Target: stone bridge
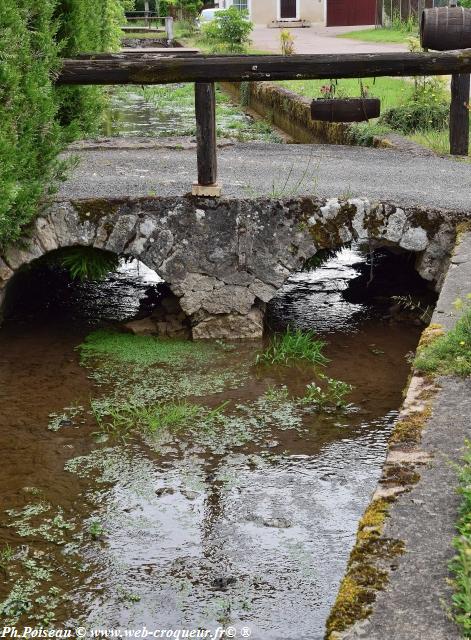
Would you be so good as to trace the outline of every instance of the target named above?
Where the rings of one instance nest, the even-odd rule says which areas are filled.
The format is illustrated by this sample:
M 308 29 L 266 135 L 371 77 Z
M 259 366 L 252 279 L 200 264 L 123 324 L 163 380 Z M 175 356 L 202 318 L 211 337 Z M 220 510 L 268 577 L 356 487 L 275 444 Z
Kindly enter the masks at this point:
M 62 248 L 81 245 L 137 258 L 161 277 L 179 299 L 181 308 L 189 319 L 194 339 L 226 337 L 242 338 L 262 336 L 264 307 L 290 275 L 300 269 L 304 262 L 323 249 L 335 249 L 354 241 L 372 248 L 387 247 L 414 253 L 419 274 L 438 288 L 446 271 L 454 244 L 460 215 L 433 208 L 403 207 L 356 198 L 341 201 L 337 199 L 318 199 L 306 196 L 287 199 L 201 199 L 180 196 L 68 200 L 54 203 L 45 209 L 30 229 L 28 238 L 21 247 L 11 248 L 0 257 L 0 304 L 4 301 L 8 283 L 19 269 L 50 252 Z

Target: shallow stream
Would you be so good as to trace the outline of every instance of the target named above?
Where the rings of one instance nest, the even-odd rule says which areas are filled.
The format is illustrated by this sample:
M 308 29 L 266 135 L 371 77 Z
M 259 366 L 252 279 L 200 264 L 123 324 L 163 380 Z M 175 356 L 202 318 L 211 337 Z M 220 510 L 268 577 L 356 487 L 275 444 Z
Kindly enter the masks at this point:
M 294 275 L 270 306 L 268 324 L 279 329 L 289 325 L 314 330 L 327 341 L 326 354 L 331 362 L 322 372 L 355 385 L 347 409 L 327 412 L 298 400 L 318 374 L 311 366 L 253 366 L 260 343 L 172 345 L 153 361 L 138 351 L 125 362 L 93 357 L 81 362 L 77 347 L 95 327 L 115 328 L 117 321 L 146 313 L 155 302 L 155 274 L 128 265 L 102 283 L 76 285 L 58 276 L 25 274 L 15 312 L 0 331 L 0 490 L 0 609 L 2 622 L 57 627 L 179 629 L 249 628 L 253 640 L 320 640 L 354 540 L 357 524 L 375 488 L 409 368 L 405 355 L 416 347 L 420 327 L 383 319 L 385 309 L 370 302 L 347 302 L 344 292 L 358 273 L 359 253 L 346 249 L 321 268 Z M 149 404 L 183 399 L 203 408 L 204 415 L 189 417 L 179 429 L 162 429 L 153 434 L 130 434 L 125 440 L 103 427 L 112 408 L 130 401 Z

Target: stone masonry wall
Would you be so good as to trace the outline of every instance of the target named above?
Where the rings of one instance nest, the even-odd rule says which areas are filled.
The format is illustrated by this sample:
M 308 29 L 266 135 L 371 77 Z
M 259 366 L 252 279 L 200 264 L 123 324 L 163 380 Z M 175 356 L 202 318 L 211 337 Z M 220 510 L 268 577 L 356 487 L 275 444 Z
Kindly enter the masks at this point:
M 291 274 L 300 269 L 305 261 L 321 249 L 336 248 L 353 241 L 376 247 L 389 246 L 417 254 L 416 270 L 426 279 L 439 284 L 445 272 L 455 237 L 456 216 L 440 211 L 430 211 L 418 208 L 402 209 L 386 203 L 372 203 L 365 199 L 352 199 L 344 202 L 303 197 L 286 200 L 260 199 L 250 200 L 210 199 L 187 197 L 87 200 L 56 202 L 44 211 L 29 231 L 29 237 L 22 246 L 9 248 L 0 258 L 0 305 L 4 297 L 6 286 L 18 269 L 51 251 L 69 246 L 85 245 L 137 258 L 160 275 L 180 300 L 181 307 L 190 319 L 194 338 L 248 338 L 262 336 L 264 307 Z

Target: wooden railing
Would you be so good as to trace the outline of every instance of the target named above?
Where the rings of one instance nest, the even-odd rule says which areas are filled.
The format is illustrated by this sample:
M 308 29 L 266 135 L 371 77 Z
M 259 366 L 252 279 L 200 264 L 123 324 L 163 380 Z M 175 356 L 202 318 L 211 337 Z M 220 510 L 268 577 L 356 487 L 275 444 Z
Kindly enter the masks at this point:
M 127 21 L 130 22 L 137 21 L 144 22 L 144 26 L 137 26 L 131 27 L 123 25 L 122 30 L 129 33 L 135 33 L 152 31 L 152 22 L 156 25 L 162 24 L 166 34 L 166 38 L 169 43 L 174 40 L 174 18 L 171 16 L 159 16 L 155 13 L 149 12 L 132 12 L 135 13 L 141 13 L 142 15 L 138 15 L 126 16 Z
M 469 75 L 471 71 L 471 49 L 436 53 L 390 53 L 326 55 L 262 56 L 215 56 L 197 55 L 189 57 L 173 56 L 161 56 L 137 58 L 125 54 L 64 60 L 57 78 L 58 85 L 113 85 L 130 84 L 145 85 L 190 82 L 195 83 L 196 118 L 197 128 L 198 183 L 194 188 L 194 193 L 213 195 L 217 193 L 216 116 L 215 112 L 214 83 L 218 81 L 233 81 L 237 82 L 378 77 L 385 76 L 401 77 L 443 75 L 452 75 L 450 119 L 450 149 L 452 154 L 467 155 L 469 143 Z

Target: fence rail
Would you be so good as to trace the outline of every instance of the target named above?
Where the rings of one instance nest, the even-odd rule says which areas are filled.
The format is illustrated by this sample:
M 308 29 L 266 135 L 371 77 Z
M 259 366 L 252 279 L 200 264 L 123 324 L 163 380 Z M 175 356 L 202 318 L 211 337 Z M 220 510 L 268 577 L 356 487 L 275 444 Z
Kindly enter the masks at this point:
M 124 54 L 107 56 L 102 54 L 95 57 L 71 59 L 65 59 L 56 79 L 57 85 L 120 85 L 129 84 L 146 85 L 185 82 L 195 83 L 199 181 L 194 193 L 204 194 L 204 187 L 208 187 L 208 194 L 213 195 L 217 179 L 214 92 L 214 83 L 218 81 L 247 82 L 258 81 L 358 78 L 388 76 L 403 77 L 437 75 L 452 75 L 450 119 L 450 133 L 451 153 L 467 156 L 469 135 L 469 75 L 471 71 L 471 49 L 462 50 L 430 53 L 386 53 L 329 55 L 259 56 L 208 56 L 204 55 L 182 56 L 162 56 L 137 58 Z
M 102 60 L 65 59 L 57 78 L 57 84 L 88 85 L 141 84 L 163 84 L 179 82 L 254 81 L 264 81 L 377 77 L 388 76 L 446 75 L 471 73 L 471 49 L 430 53 L 400 53 L 344 54 L 335 55 L 324 54 L 284 56 L 272 55 L 211 56 L 203 55 L 189 57 L 145 59 L 139 60 L 122 58 L 118 60 L 111 58 Z
M 167 42 L 172 42 L 174 38 L 174 18 L 171 16 L 160 16 L 156 14 L 151 14 L 151 12 L 142 12 L 143 16 L 131 16 L 127 17 L 127 21 L 131 23 L 134 21 L 140 21 L 145 23 L 145 26 L 123 26 L 122 29 L 125 33 L 153 32 L 161 31 L 157 27 L 152 29 L 152 23 L 158 24 L 162 22 L 162 30 L 165 29 Z

